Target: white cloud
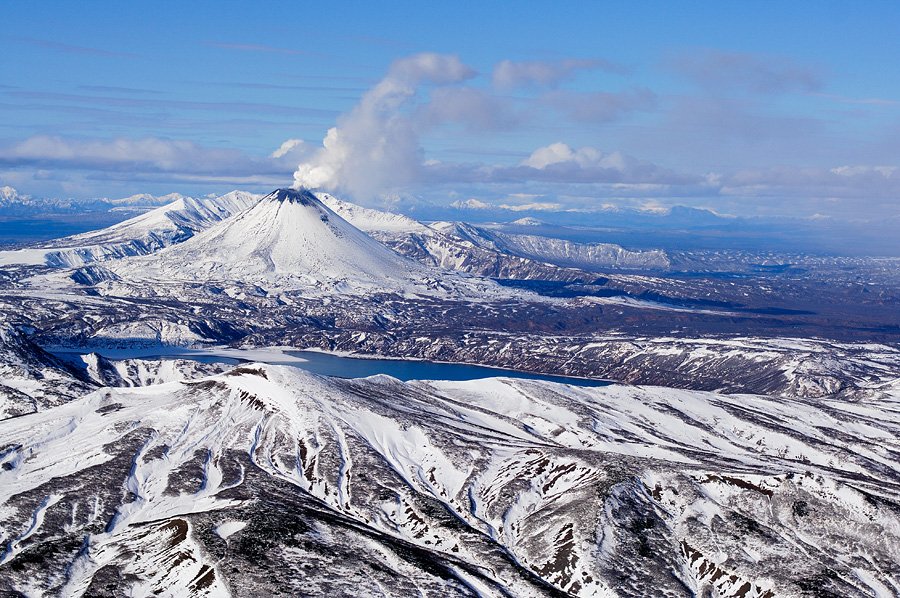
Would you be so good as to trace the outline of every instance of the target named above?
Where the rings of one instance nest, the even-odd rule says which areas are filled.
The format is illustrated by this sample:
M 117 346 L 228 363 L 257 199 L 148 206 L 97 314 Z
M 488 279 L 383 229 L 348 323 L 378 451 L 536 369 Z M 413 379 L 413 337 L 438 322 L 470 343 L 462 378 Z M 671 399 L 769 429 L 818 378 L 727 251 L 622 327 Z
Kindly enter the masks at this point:
M 156 171 L 211 172 L 226 171 L 229 167 L 244 170 L 259 166 L 241 152 L 232 149 L 206 148 L 189 141 L 154 138 L 132 139 L 125 138 L 107 139 L 70 139 L 57 136 L 41 136 L 31 137 L 11 146 L 0 149 L 0 162 L 12 165 L 23 164 L 43 164 L 66 168 L 85 168 L 116 169 L 133 168 Z
M 553 87 L 574 77 L 578 71 L 599 69 L 620 72 L 621 68 L 606 61 L 598 60 L 569 59 L 557 61 L 526 61 L 516 62 L 508 60 L 502 61 L 495 65 L 493 72 L 492 79 L 494 86 L 503 89 L 510 89 L 522 87 Z
M 874 223 L 882 223 L 899 216 L 898 199 L 900 195 L 900 168 L 880 165 L 855 165 L 829 168 L 808 167 L 804 168 L 782 166 L 728 173 L 720 177 L 720 185 L 713 190 L 721 199 L 730 198 L 737 206 L 731 210 L 745 212 L 764 209 L 770 213 L 783 213 L 788 209 L 795 215 L 818 214 L 847 221 L 859 221 L 868 220 Z
M 743 202 L 747 212 L 789 198 L 809 208 L 808 213 L 837 214 L 866 202 L 882 214 L 896 214 L 896 198 L 900 193 L 900 168 L 888 165 L 851 165 L 811 168 L 775 167 L 714 172 L 702 175 L 685 174 L 619 152 L 558 142 L 537 148 L 517 164 L 482 161 L 463 162 L 426 160 L 420 137 L 445 125 L 459 125 L 477 133 L 517 127 L 547 107 L 576 121 L 605 122 L 654 105 L 655 95 L 648 90 L 584 93 L 559 89 L 513 97 L 468 81 L 476 73 L 453 55 L 419 54 L 393 62 L 385 76 L 327 132 L 319 148 L 290 137 L 269 155 L 253 156 L 231 148 L 205 147 L 189 141 L 150 137 L 139 139 L 97 139 L 39 135 L 0 148 L 0 173 L 12 173 L 3 180 L 25 190 L 39 180 L 120 183 L 175 181 L 191 184 L 279 185 L 293 172 L 294 184 L 342 192 L 364 202 L 375 197 L 444 193 L 444 201 L 475 196 L 483 199 L 462 202 L 469 208 L 500 205 L 509 210 L 554 210 L 579 205 L 567 196 L 591 196 L 585 202 L 595 207 L 601 198 L 634 199 L 713 198 L 721 202 Z M 586 68 L 607 68 L 587 61 L 513 63 L 505 60 L 493 72 L 496 87 L 534 86 L 553 87 Z M 716 100 L 677 114 L 679 123 L 692 123 L 688 117 L 705 118 L 710 129 L 721 130 L 723 122 L 731 126 L 727 133 L 734 136 L 734 110 L 713 110 L 727 101 Z M 805 88 L 804 73 L 777 69 L 771 78 L 760 66 L 753 86 L 773 90 Z M 751 141 L 767 132 L 795 136 L 799 128 L 774 117 L 740 122 L 740 131 Z M 767 153 L 768 163 L 790 162 Z M 30 170 L 25 180 L 10 178 Z M 446 198 L 449 191 L 460 192 L 458 197 Z
M 475 77 L 475 71 L 460 61 L 458 57 L 454 55 L 431 53 L 421 53 L 397 60 L 391 65 L 388 75 L 382 82 L 391 81 L 404 82 L 411 85 L 427 82 L 434 84 L 449 84 L 456 83 Z
M 538 169 L 542 169 L 552 164 L 556 164 L 566 162 L 577 162 L 581 164 L 591 161 L 596 161 L 600 156 L 600 152 L 594 148 L 586 147 L 576 151 L 566 144 L 561 142 L 557 142 L 537 149 L 521 164 Z
M 294 185 L 346 194 L 363 203 L 388 194 L 407 191 L 417 186 L 447 183 L 453 181 L 505 183 L 528 180 L 618 183 L 632 182 L 659 183 L 675 178 L 674 174 L 651 164 L 586 148 L 575 151 L 571 160 L 558 160 L 556 168 L 535 167 L 532 163 L 516 166 L 499 166 L 488 164 L 466 164 L 426 160 L 420 141 L 422 135 L 438 127 L 454 124 L 479 132 L 513 128 L 521 123 L 517 100 L 474 87 L 458 85 L 474 76 L 475 72 L 453 55 L 419 54 L 394 62 L 384 78 L 368 91 L 351 111 L 339 117 L 337 124 L 327 132 L 321 146 L 299 164 L 294 174 Z M 586 95 L 581 102 L 577 93 L 549 96 L 557 109 L 579 120 L 609 121 L 628 111 L 639 109 L 655 97 L 647 89 L 628 92 Z M 498 65 L 494 75 L 503 85 L 526 81 L 550 83 L 564 79 L 580 68 L 615 68 L 600 61 L 567 60 L 554 63 L 535 62 L 517 63 L 506 61 Z M 523 100 L 522 114 L 547 107 L 547 96 Z
M 607 153 L 593 147 L 587 146 L 575 149 L 562 142 L 557 142 L 533 151 L 520 165 L 539 172 L 531 173 L 530 178 L 545 180 L 557 179 L 561 182 L 591 182 L 598 183 L 639 185 L 680 184 L 697 184 L 701 180 L 697 177 L 678 174 L 651 163 L 639 160 L 616 151 Z
M 302 145 L 295 145 L 280 157 L 254 157 L 233 148 L 214 148 L 202 146 L 192 142 L 151 137 L 139 139 L 121 138 L 107 139 L 73 138 L 40 135 L 28 138 L 19 142 L 0 148 L 0 166 L 9 169 L 4 176 L 9 180 L 12 173 L 31 172 L 20 181 L 24 184 L 53 178 L 64 190 L 68 180 L 76 191 L 83 192 L 80 186 L 89 180 L 115 181 L 128 179 L 133 182 L 150 180 L 175 182 L 243 184 L 284 184 L 295 166 L 298 152 L 302 150 Z
M 839 176 L 850 177 L 874 175 L 879 175 L 886 179 L 893 178 L 898 171 L 898 168 L 894 166 L 871 166 L 858 165 L 854 166 L 841 166 L 830 169 L 830 172 Z
M 784 166 L 753 170 L 743 170 L 720 177 L 721 191 L 725 195 L 792 196 L 846 198 L 880 198 L 895 201 L 900 192 L 900 167 L 855 165 L 830 168 L 797 168 Z
M 498 130 L 511 128 L 520 122 L 512 103 L 506 99 L 492 95 L 482 90 L 471 87 L 443 87 L 434 90 L 431 94 L 427 105 L 422 108 L 420 117 L 425 125 L 432 126 L 448 123 L 461 124 L 474 131 Z

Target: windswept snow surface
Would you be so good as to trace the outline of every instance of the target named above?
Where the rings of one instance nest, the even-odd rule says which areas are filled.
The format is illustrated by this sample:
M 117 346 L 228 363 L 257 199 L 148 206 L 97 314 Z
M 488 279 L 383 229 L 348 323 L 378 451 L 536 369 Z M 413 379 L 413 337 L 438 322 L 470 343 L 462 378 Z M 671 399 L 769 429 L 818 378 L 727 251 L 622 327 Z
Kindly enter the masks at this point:
M 900 593 L 900 388 L 891 388 L 863 403 L 796 400 L 623 386 L 588 388 L 499 378 L 472 382 L 401 382 L 385 376 L 354 380 L 325 379 L 288 367 L 251 364 L 214 377 L 133 389 L 102 389 L 65 405 L 0 423 L 0 590 L 38 596 L 166 595 L 443 596 L 686 596 L 758 597 L 819 595 L 864 596 Z

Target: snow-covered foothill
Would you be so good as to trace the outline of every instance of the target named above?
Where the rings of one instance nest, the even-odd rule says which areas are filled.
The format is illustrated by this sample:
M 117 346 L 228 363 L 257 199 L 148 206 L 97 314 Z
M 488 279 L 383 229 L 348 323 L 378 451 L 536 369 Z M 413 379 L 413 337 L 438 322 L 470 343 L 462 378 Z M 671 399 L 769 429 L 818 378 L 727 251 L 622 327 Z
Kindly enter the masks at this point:
M 900 426 L 897 393 L 889 393 L 864 405 L 833 400 L 816 402 L 620 385 L 590 388 L 502 378 L 465 382 L 403 382 L 384 376 L 353 380 L 322 378 L 290 367 L 247 364 L 217 376 L 134 389 L 104 389 L 54 409 L 0 422 L 0 535 L 8 546 L 0 565 L 4 590 L 42 592 L 90 595 L 112 567 L 124 573 L 131 592 L 206 593 L 223 587 L 240 596 L 274 590 L 291 594 L 321 594 L 324 587 L 354 587 L 354 595 L 374 595 L 383 590 L 469 596 L 474 584 L 487 596 L 681 596 L 711 594 L 733 598 L 799 595 L 813 585 L 843 596 L 867 596 L 900 585 L 900 518 L 896 512 Z

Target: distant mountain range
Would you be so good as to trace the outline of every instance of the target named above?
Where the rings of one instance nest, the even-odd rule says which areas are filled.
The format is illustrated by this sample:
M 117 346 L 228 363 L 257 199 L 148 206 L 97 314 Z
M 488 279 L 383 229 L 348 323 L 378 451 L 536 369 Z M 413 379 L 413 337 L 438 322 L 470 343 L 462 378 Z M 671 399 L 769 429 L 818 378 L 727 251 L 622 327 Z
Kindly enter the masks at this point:
M 900 256 L 900 245 L 894 240 L 897 218 L 875 223 L 865 223 L 819 219 L 739 217 L 719 214 L 709 209 L 678 205 L 659 210 L 602 206 L 594 209 L 573 209 L 520 206 L 499 206 L 474 199 L 443 204 L 414 201 L 400 204 L 398 209 L 406 216 L 421 222 L 466 222 L 480 226 L 488 224 L 497 225 L 509 232 L 559 238 L 580 243 L 612 243 L 636 249 L 698 250 L 789 251 L 856 256 Z M 144 193 L 116 199 L 102 198 L 82 200 L 32 197 L 18 193 L 12 186 L 0 187 L 0 220 L 39 218 L 73 218 L 81 214 L 92 215 L 107 223 L 131 212 L 147 211 L 187 197 L 176 192 L 158 196 Z M 208 195 L 198 199 L 214 199 L 216 195 Z
M 111 209 L 113 205 L 107 200 L 86 200 L 82 201 L 70 199 L 42 198 L 36 198 L 21 194 L 14 188 L 3 185 L 0 189 L 0 216 L 33 216 L 39 214 L 53 213 L 57 214 L 93 211 L 103 211 Z
M 117 199 L 102 198 L 90 199 L 84 199 L 40 198 L 20 193 L 14 188 L 10 186 L 1 186 L 0 191 L 0 216 L 34 216 L 45 215 L 128 210 L 146 210 L 173 202 L 187 197 L 178 193 L 173 193 L 157 196 L 145 193 Z
M 504 222 L 520 226 L 584 225 L 586 221 L 609 226 L 629 226 L 638 223 L 642 226 L 708 226 L 734 222 L 736 218 L 720 216 L 708 210 L 681 206 L 676 206 L 665 212 L 652 212 L 635 209 L 600 209 L 592 211 L 547 210 L 512 210 L 475 200 L 453 202 L 446 206 L 427 204 L 417 204 L 409 206 L 409 212 L 420 220 L 437 221 Z M 2 186 L 0 190 L 0 216 L 16 215 L 61 214 L 84 212 L 134 210 L 147 210 L 190 197 L 177 193 L 158 195 L 141 193 L 117 199 L 109 198 L 79 199 L 41 198 L 19 193 L 16 189 L 10 186 Z M 208 195 L 202 199 L 211 199 L 216 195 Z
M 568 209 L 561 207 L 551 209 L 541 206 L 500 206 L 473 199 L 463 201 L 454 201 L 447 205 L 425 204 L 413 204 L 406 211 L 419 219 L 428 221 L 441 220 L 476 222 L 509 222 L 516 225 L 527 226 L 539 225 L 617 227 L 639 226 L 643 227 L 710 226 L 732 224 L 743 219 L 728 215 L 722 215 L 708 209 L 677 205 L 666 209 L 648 210 L 629 207 L 615 207 L 605 206 L 592 209 Z
M 586 275 L 554 269 L 554 274 L 541 267 L 548 264 L 558 267 L 594 272 L 616 269 L 666 269 L 671 264 L 664 250 L 630 251 L 617 245 L 606 243 L 578 243 L 546 236 L 505 232 L 498 226 L 478 226 L 462 222 L 437 221 L 426 224 L 404 216 L 361 207 L 326 194 L 321 194 L 322 201 L 356 227 L 368 233 L 400 253 L 429 264 L 480 275 L 504 278 L 547 278 L 553 279 L 590 278 Z M 534 270 L 542 270 L 539 277 Z

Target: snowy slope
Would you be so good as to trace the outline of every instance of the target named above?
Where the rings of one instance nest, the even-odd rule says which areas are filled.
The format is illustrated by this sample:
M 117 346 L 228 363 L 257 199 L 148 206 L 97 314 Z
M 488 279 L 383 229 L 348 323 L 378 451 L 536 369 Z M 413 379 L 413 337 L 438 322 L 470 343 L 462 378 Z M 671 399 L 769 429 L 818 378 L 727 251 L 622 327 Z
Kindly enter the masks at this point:
M 427 226 L 413 219 L 403 215 L 363 207 L 337 198 L 327 193 L 315 193 L 323 204 L 349 222 L 355 227 L 367 233 L 389 232 L 398 233 L 424 233 L 430 230 Z
M 100 386 L 121 387 L 131 387 L 146 386 L 190 379 L 219 373 L 232 367 L 222 363 L 205 363 L 198 361 L 183 359 L 112 359 L 93 353 L 79 356 L 84 372 L 90 380 Z
M 152 206 L 161 206 L 168 205 L 179 200 L 188 198 L 178 193 L 171 193 L 160 196 L 155 196 L 148 193 L 141 193 L 118 199 L 111 199 L 107 202 L 120 209 L 135 208 L 146 208 Z
M 755 598 L 808 595 L 889 596 L 900 592 L 900 442 L 900 397 L 894 390 L 863 404 L 830 400 L 811 402 L 621 386 L 586 389 L 541 382 L 495 379 L 472 382 L 401 382 L 382 376 L 359 380 L 322 379 L 292 368 L 252 364 L 212 378 L 137 389 L 105 389 L 49 411 L 0 422 L 0 590 L 36 595 L 107 596 L 109 586 L 126 595 L 256 596 L 262 593 L 313 596 L 708 596 Z
M 39 265 L 44 264 L 57 267 L 77 267 L 94 262 L 110 260 L 135 255 L 145 255 L 185 240 L 199 232 L 255 204 L 260 196 L 240 191 L 234 191 L 219 197 L 199 199 L 181 196 L 171 203 L 99 231 L 94 231 L 49 242 L 42 248 L 0 252 L 0 265 L 21 263 Z

